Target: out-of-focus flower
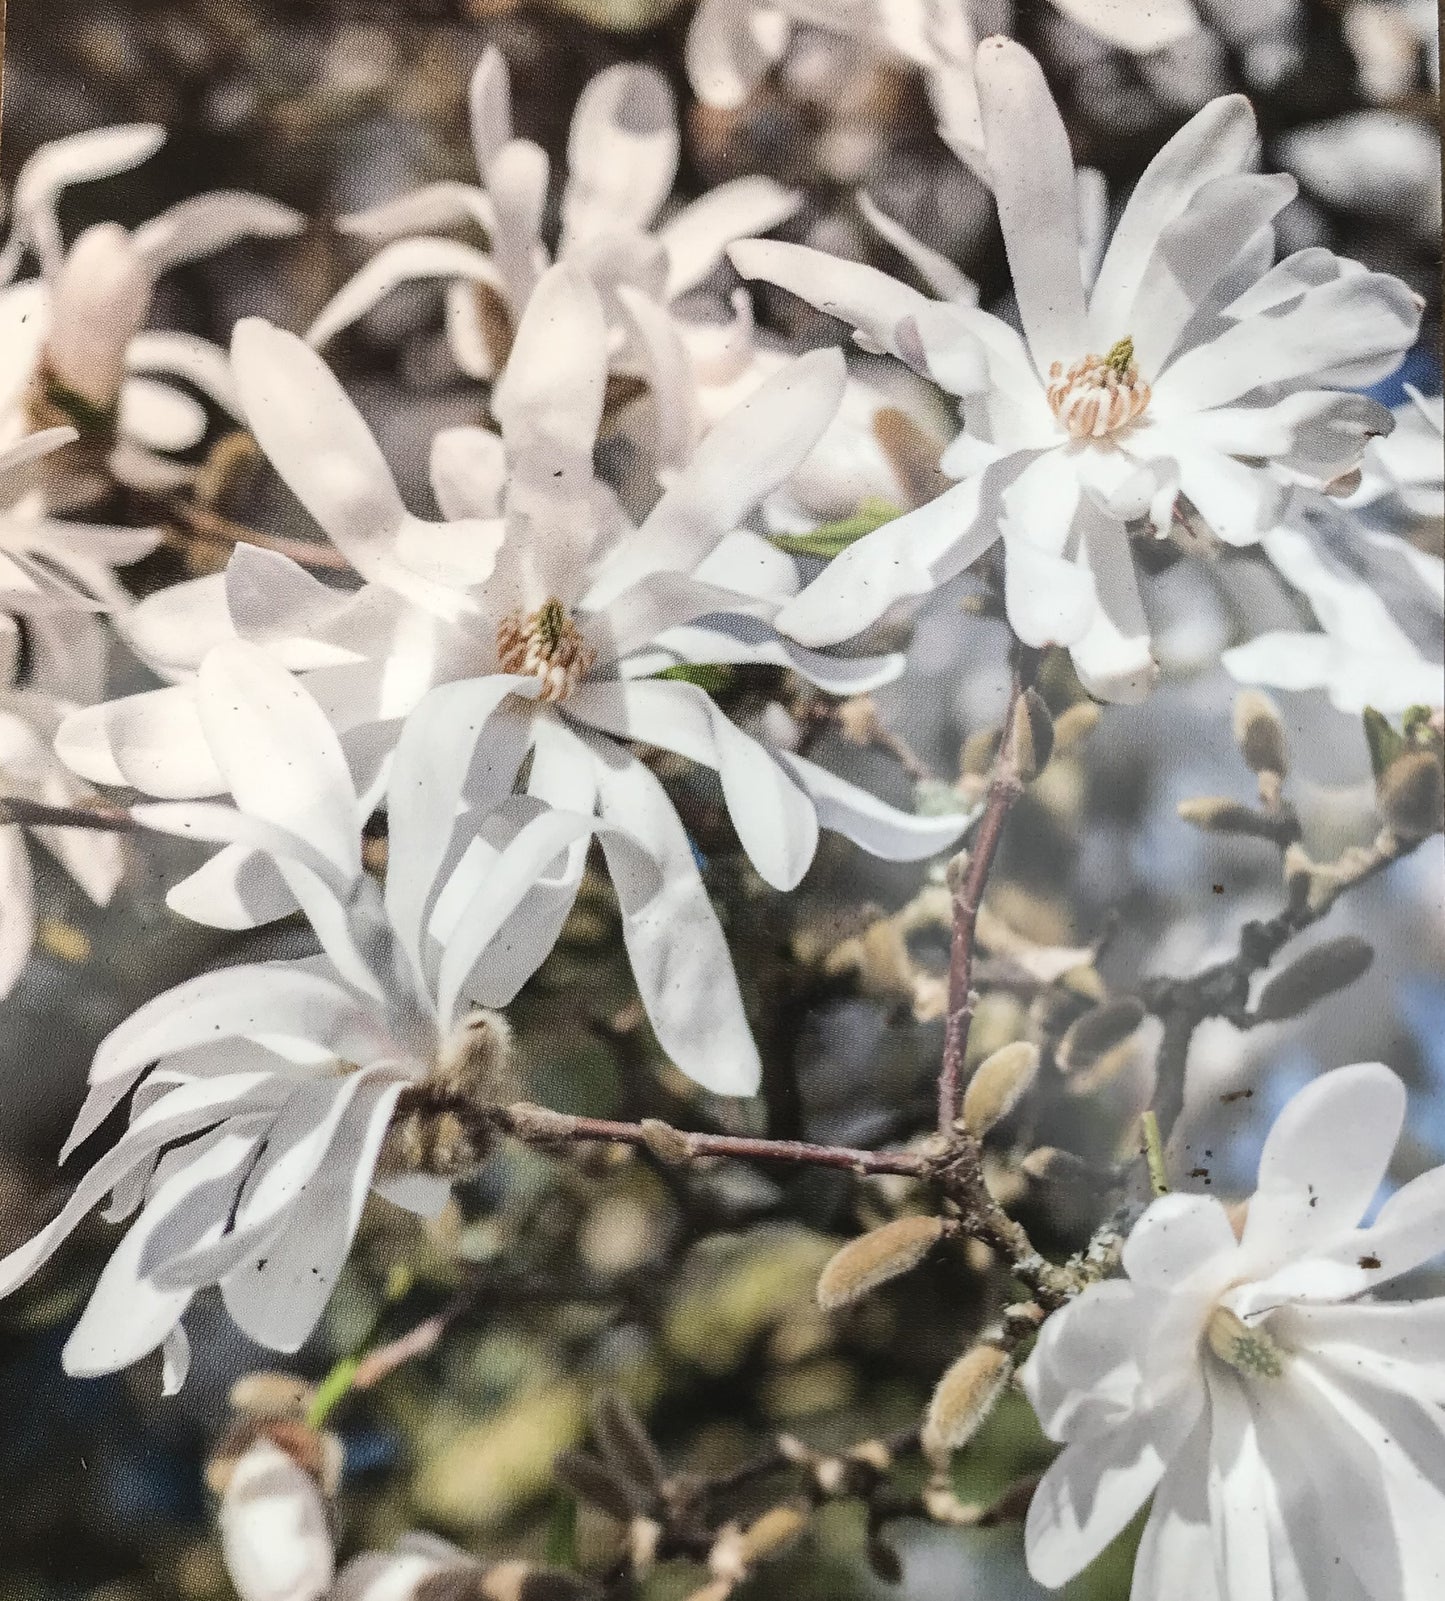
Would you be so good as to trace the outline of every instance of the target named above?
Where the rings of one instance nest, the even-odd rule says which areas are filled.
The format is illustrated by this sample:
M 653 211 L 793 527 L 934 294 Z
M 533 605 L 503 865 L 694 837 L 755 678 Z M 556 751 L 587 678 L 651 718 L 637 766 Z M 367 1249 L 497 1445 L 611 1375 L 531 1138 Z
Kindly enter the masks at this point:
M 973 31 L 967 0 L 701 0 L 687 36 L 686 64 L 693 91 L 708 105 L 731 108 L 742 105 L 767 70 L 784 56 L 794 25 L 809 26 L 855 38 L 860 47 L 906 61 L 924 69 L 936 110 L 953 105 L 963 112 L 955 125 L 962 133 L 973 119 L 965 107 L 969 92 L 955 74 L 972 72 Z M 1189 0 L 1053 0 L 1062 13 L 1122 49 L 1138 53 L 1156 51 L 1197 31 L 1200 21 Z
M 1356 112 L 1289 131 L 1278 140 L 1279 162 L 1296 175 L 1307 193 L 1342 211 L 1386 219 L 1427 240 L 1438 238 L 1441 226 L 1441 161 L 1439 140 L 1434 127 L 1396 112 L 1378 110 Z
M 204 410 L 194 399 L 160 379 L 168 375 L 194 384 L 224 409 L 236 411 L 224 351 L 195 335 L 169 331 L 143 331 L 156 282 L 171 267 L 211 254 L 240 238 L 289 236 L 305 224 L 300 214 L 268 198 L 236 191 L 190 197 L 133 231 L 114 223 L 95 223 L 66 248 L 56 213 L 57 200 L 67 187 L 129 170 L 153 154 L 166 136 L 157 125 L 135 124 L 83 133 L 42 146 L 20 169 L 13 194 L 13 228 L 0 262 L 0 332 L 8 357 L 0 387 L 0 443 L 36 427 L 60 422 L 78 428 L 91 470 L 70 472 L 49 483 L 51 501 L 89 498 L 103 483 L 101 468 L 121 481 L 148 489 L 186 481 L 187 471 L 165 457 L 199 443 L 207 424 Z M 27 252 L 39 265 L 39 277 L 12 281 Z
M 1357 62 L 1361 87 L 1371 101 L 1384 104 L 1400 99 L 1415 87 L 1423 65 L 1425 78 L 1439 92 L 1439 12 L 1434 0 L 1349 0 L 1343 15 L 1343 34 Z
M 203 910 L 209 922 L 240 927 L 300 905 L 323 948 L 318 958 L 240 965 L 204 974 L 149 1001 L 102 1041 L 90 1070 L 90 1090 L 61 1157 L 71 1154 L 134 1088 L 128 1132 L 87 1171 L 56 1219 L 0 1263 L 0 1294 L 25 1281 L 108 1193 L 110 1221 L 138 1214 L 110 1259 L 63 1353 L 67 1372 L 90 1375 L 127 1366 L 170 1338 L 198 1289 L 217 1283 L 233 1320 L 252 1338 L 277 1350 L 296 1350 L 315 1325 L 340 1272 L 372 1184 L 397 1203 L 431 1215 L 445 1202 L 448 1181 L 481 1158 L 485 1137 L 451 1109 L 426 1098 L 441 1092 L 467 1105 L 490 1096 L 505 1047 L 504 1025 L 468 998 L 517 972 L 516 918 L 532 915 L 526 895 L 552 862 L 578 839 L 601 836 L 618 878 L 644 898 L 658 887 L 647 857 L 609 824 L 509 795 L 510 783 L 472 785 L 468 808 L 460 803 L 471 757 L 464 730 L 480 726 L 510 689 L 525 695 L 530 686 L 501 678 L 446 687 L 414 717 L 398 744 L 389 793 L 389 871 L 385 896 L 362 868 L 359 801 L 338 739 L 314 698 L 259 647 L 238 641 L 216 647 L 203 664 L 192 705 L 236 808 L 194 801 L 135 808 L 144 825 L 227 847 L 173 892 L 172 903 Z M 387 1144 L 388 1129 L 404 1114 L 406 1145 Z
M 1405 385 L 1409 401 L 1394 410 L 1396 425 L 1390 435 L 1372 441 L 1361 462 L 1361 485 L 1344 503 L 1351 508 L 1374 507 L 1388 514 L 1396 512 L 1415 517 L 1445 517 L 1445 396 L 1425 396 L 1412 386 Z
M 30 466 L 77 440 L 74 428 L 58 427 L 27 436 L 0 453 L 0 638 L 0 793 L 55 807 L 77 806 L 96 797 L 54 754 L 52 743 L 64 717 L 103 694 L 108 646 L 99 615 L 129 603 L 112 570 L 152 551 L 159 536 L 152 532 L 61 521 L 44 515 L 41 492 L 25 486 Z M 0 997 L 12 989 L 29 955 L 37 925 L 32 870 L 21 826 L 6 822 L 0 832 Z M 124 862 L 121 835 L 101 830 L 44 827 L 34 834 L 94 903 L 107 904 L 120 880 Z
M 994 38 L 979 49 L 979 81 L 989 162 L 1026 339 L 986 312 L 925 302 L 927 319 L 905 305 L 906 291 L 887 277 L 800 247 L 752 240 L 730 250 L 744 276 L 765 278 L 852 322 L 871 347 L 887 348 L 965 398 L 963 432 L 943 455 L 942 469 L 963 483 L 848 547 L 777 619 L 781 629 L 814 647 L 853 636 L 897 601 L 926 595 L 1004 538 L 1008 618 L 1026 643 L 1067 645 L 1086 687 L 1105 699 L 1140 699 L 1155 670 L 1129 546 L 1132 531 L 1168 536 L 1181 497 L 1228 544 L 1250 544 L 1277 521 L 1290 485 L 1326 486 L 1354 469 L 1370 436 L 1390 430 L 1390 413 L 1369 398 L 1325 386 L 1371 382 L 1392 370 L 1415 336 L 1420 309 L 1406 285 L 1322 250 L 1305 250 L 1272 267 L 1272 218 L 1294 193 L 1293 179 L 1243 171 L 1256 143 L 1253 113 L 1242 97 L 1223 97 L 1202 110 L 1156 156 L 1135 188 L 1087 296 L 1082 276 L 1075 180 L 1066 132 L 1036 62 L 1018 44 Z M 987 385 L 959 382 L 972 374 L 958 357 L 972 338 L 986 363 Z
M 1376 1302 L 1369 1294 L 1445 1250 L 1445 1168 L 1430 1171 L 1390 1196 L 1371 1225 L 1359 1226 L 1384 1177 L 1405 1115 L 1405 1089 L 1388 1068 L 1368 1063 L 1327 1073 L 1288 1103 L 1264 1143 L 1258 1183 L 1238 1239 L 1226 1208 L 1210 1196 L 1173 1194 L 1156 1201 L 1132 1231 L 1123 1254 L 1127 1278 L 1094 1285 L 1047 1322 L 1021 1379 L 1048 1435 L 1067 1444 L 1032 1498 L 1026 1533 L 1030 1570 L 1041 1583 L 1057 1587 L 1085 1567 L 1154 1495 L 1134 1574 L 1133 1601 L 1306 1597 L 1398 1601 L 1437 1594 L 1445 1582 L 1445 1549 L 1438 1536 L 1445 1509 L 1445 1441 L 1440 1422 L 1439 1349 L 1445 1326 L 1445 1300 Z
M 402 717 L 431 685 L 498 674 L 496 721 L 471 733 L 488 780 L 508 787 L 530 749 L 527 793 L 550 804 L 619 821 L 644 837 L 665 882 L 654 900 L 619 882 L 632 967 L 660 1041 L 689 1075 L 719 1092 L 751 1093 L 760 1070 L 725 946 L 685 830 L 656 778 L 623 741 L 661 748 L 716 769 L 739 838 L 764 879 L 781 889 L 795 886 L 814 857 L 820 827 L 831 827 L 885 859 L 921 859 L 947 847 L 968 823 L 963 815 L 920 817 L 888 806 L 813 762 L 743 733 L 699 686 L 658 672 L 695 663 L 769 663 L 789 667 L 830 692 L 862 693 L 897 674 L 901 658 L 838 658 L 802 649 L 776 635 L 770 620 L 798 584 L 793 560 L 739 525 L 811 449 L 837 408 L 845 374 L 837 352 L 818 352 L 793 362 L 713 429 L 640 527 L 633 528 L 593 478 L 591 455 L 606 383 L 606 331 L 601 306 L 587 279 L 565 264 L 552 269 L 532 297 L 509 373 L 493 399 L 503 438 L 470 428 L 439 436 L 433 462 L 436 491 L 451 525 L 422 524 L 404 512 L 378 450 L 335 379 L 306 344 L 256 321 L 237 329 L 237 375 L 252 429 L 273 464 L 369 582 L 358 595 L 338 595 L 281 558 L 238 552 L 226 574 L 167 590 L 133 626 L 176 669 L 189 649 L 237 631 L 307 677 L 361 768 L 384 761 Z M 81 774 L 172 796 L 215 792 L 219 779 L 190 681 L 72 717 L 58 747 Z M 586 849 L 578 847 L 555 882 L 529 900 L 543 951 L 554 941 L 580 884 Z M 395 576 L 407 550 L 424 554 L 435 577 Z
M 341 1569 L 331 1593 L 333 1601 L 422 1601 L 439 1594 L 476 1596 L 477 1601 L 595 1601 L 600 1592 L 592 1581 L 567 1572 L 545 1568 L 520 1559 L 487 1564 L 434 1535 L 411 1533 L 400 1538 L 390 1552 L 365 1552 L 353 1558 Z
M 278 1424 L 269 1432 L 261 1428 L 233 1460 L 211 1464 L 211 1477 L 222 1477 L 218 1518 L 226 1570 L 241 1601 L 317 1601 L 329 1591 L 335 1572 L 333 1540 L 325 1493 L 315 1471 L 298 1459 L 299 1451 L 285 1448 L 296 1435 L 309 1444 L 298 1425 Z

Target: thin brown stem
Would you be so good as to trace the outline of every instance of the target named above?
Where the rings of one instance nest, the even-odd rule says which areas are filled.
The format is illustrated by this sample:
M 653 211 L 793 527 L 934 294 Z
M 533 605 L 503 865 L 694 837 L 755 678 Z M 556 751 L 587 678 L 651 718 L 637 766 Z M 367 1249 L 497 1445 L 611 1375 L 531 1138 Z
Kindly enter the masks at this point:
M 938 1082 L 937 1123 L 940 1134 L 948 1134 L 957 1118 L 968 1042 L 977 999 L 973 986 L 976 926 L 984 893 L 1010 811 L 1023 788 L 1013 752 L 1016 712 L 1033 675 L 1037 659 L 1036 652 L 1022 650 L 1018 653 L 998 751 L 994 761 L 983 815 L 962 872 L 952 875 L 953 917 L 944 1044 Z
M 122 832 L 136 831 L 140 826 L 128 812 L 99 803 L 92 807 L 71 807 L 50 805 L 15 796 L 0 797 L 0 824 L 18 824 L 35 827 L 75 827 L 101 831 Z
M 180 497 L 173 497 L 162 502 L 162 513 L 181 526 L 180 544 L 192 539 L 207 543 L 231 548 L 245 544 L 279 553 L 307 568 L 340 572 L 352 572 L 350 564 L 342 553 L 331 545 L 305 539 L 272 534 L 241 523 L 195 501 Z

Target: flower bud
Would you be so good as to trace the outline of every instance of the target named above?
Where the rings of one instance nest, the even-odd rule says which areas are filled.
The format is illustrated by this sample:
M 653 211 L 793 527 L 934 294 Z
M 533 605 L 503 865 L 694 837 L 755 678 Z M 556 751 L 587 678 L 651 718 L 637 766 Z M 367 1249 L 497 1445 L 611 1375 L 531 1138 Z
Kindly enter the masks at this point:
M 1233 713 L 1233 729 L 1235 741 L 1247 765 L 1256 773 L 1286 774 L 1288 770 L 1285 729 L 1277 707 L 1270 697 L 1255 689 L 1244 689 L 1236 696 Z
M 224 1560 L 233 1585 L 241 1601 L 319 1601 L 332 1584 L 334 1555 L 326 1503 L 318 1479 L 268 1434 L 260 1434 L 231 1462 L 221 1497 L 219 1520 Z
M 995 1344 L 981 1343 L 969 1350 L 950 1367 L 938 1383 L 929 1405 L 922 1433 L 923 1450 L 936 1464 L 966 1444 L 989 1415 L 1013 1372 L 1012 1359 Z
M 968 1131 L 980 1138 L 1014 1110 L 1035 1082 L 1039 1066 L 1039 1052 L 1035 1046 L 1025 1041 L 1018 1041 L 995 1052 L 979 1065 L 969 1082 L 963 1098 L 962 1119 Z
M 1056 1050 L 1056 1060 L 1060 1069 L 1067 1074 L 1081 1071 L 1124 1042 L 1142 1023 L 1145 1013 L 1142 1003 L 1134 997 L 1123 997 L 1095 1007 L 1081 1016 L 1066 1030 Z
M 1013 720 L 1012 758 L 1019 776 L 1024 783 L 1031 783 L 1047 765 L 1052 753 L 1054 742 L 1054 724 L 1047 705 L 1037 691 L 1029 687 L 1015 705 Z
M 739 1553 L 745 1565 L 749 1567 L 779 1554 L 801 1534 L 807 1523 L 807 1515 L 801 1508 L 791 1505 L 780 1505 L 769 1509 L 742 1530 L 739 1540 Z
M 1078 750 L 1097 727 L 1102 717 L 1102 708 L 1093 700 L 1084 700 L 1068 707 L 1054 719 L 1055 749 L 1061 754 L 1072 754 Z
M 1318 1001 L 1353 983 L 1366 972 L 1373 962 L 1374 950 L 1365 940 L 1353 935 L 1344 935 L 1315 946 L 1305 952 L 1265 985 L 1255 1005 L 1254 1015 L 1258 1020 L 1272 1022 L 1298 1016 Z
M 50 378 L 92 408 L 109 408 L 116 403 L 124 374 L 126 349 L 148 314 L 154 284 L 152 274 L 127 231 L 115 223 L 101 223 L 85 230 L 70 248 L 53 283 L 46 355 Z
M 1277 835 L 1277 827 L 1273 820 L 1254 808 L 1226 797 L 1195 797 L 1178 803 L 1177 814 L 1182 820 L 1206 832 L 1249 835 L 1273 839 Z
M 851 1304 L 880 1285 L 918 1266 L 948 1230 L 946 1220 L 931 1216 L 903 1217 L 866 1233 L 840 1249 L 824 1267 L 817 1284 L 817 1301 L 826 1310 L 835 1310 Z
M 1377 782 L 1377 799 L 1381 815 L 1392 830 L 1402 841 L 1413 842 L 1426 838 L 1442 828 L 1442 809 L 1445 805 L 1445 778 L 1439 757 L 1431 751 L 1418 750 L 1407 753 L 1391 763 Z

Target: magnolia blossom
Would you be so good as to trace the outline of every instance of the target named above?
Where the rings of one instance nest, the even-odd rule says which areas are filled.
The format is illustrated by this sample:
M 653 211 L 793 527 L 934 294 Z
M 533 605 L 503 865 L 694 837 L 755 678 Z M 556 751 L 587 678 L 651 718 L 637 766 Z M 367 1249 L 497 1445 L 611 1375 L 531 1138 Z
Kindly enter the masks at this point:
M 1404 1087 L 1388 1068 L 1366 1063 L 1327 1073 L 1288 1103 L 1264 1143 L 1257 1186 L 1237 1233 L 1229 1211 L 1213 1197 L 1175 1193 L 1156 1201 L 1133 1229 L 1124 1250 L 1125 1278 L 1094 1285 L 1046 1322 L 1022 1381 L 1048 1435 L 1066 1445 L 1033 1496 L 1026 1532 L 1030 1571 L 1046 1586 L 1059 1586 L 1091 1562 L 1154 1494 L 1130 1592 L 1135 1601 L 1426 1601 L 1445 1587 L 1445 1435 L 1439 1367 L 1445 1300 L 1375 1300 L 1372 1294 L 1445 1249 L 1445 1169 L 1432 1170 L 1390 1195 L 1371 1224 L 1360 1223 L 1383 1180 L 1407 1110 Z
M 238 925 L 300 905 L 323 949 L 317 958 L 238 965 L 203 974 L 149 1001 L 104 1039 L 91 1066 L 89 1092 L 61 1156 L 69 1157 L 134 1088 L 128 1132 L 87 1171 L 56 1219 L 0 1263 L 0 1294 L 28 1279 L 107 1193 L 109 1221 L 135 1218 L 112 1255 L 63 1353 L 70 1374 L 115 1371 L 169 1341 L 197 1290 L 216 1283 L 234 1321 L 257 1342 L 294 1351 L 314 1327 L 342 1268 L 372 1184 L 396 1203 L 431 1214 L 446 1200 L 447 1182 L 481 1155 L 465 1127 L 430 1123 L 418 1106 L 405 1142 L 386 1142 L 395 1115 L 409 1112 L 408 1090 L 427 1081 L 468 1099 L 487 1096 L 505 1025 L 472 1003 L 522 982 L 513 923 L 528 916 L 528 896 L 553 861 L 580 839 L 600 836 L 623 894 L 644 903 L 660 886 L 646 856 L 607 823 L 510 795 L 510 779 L 473 775 L 466 729 L 479 726 L 506 692 L 535 693 L 538 687 L 497 678 L 445 687 L 419 707 L 399 741 L 388 794 L 389 864 L 385 894 L 362 869 L 360 822 L 364 814 L 339 741 L 315 699 L 261 648 L 236 640 L 209 653 L 197 680 L 194 706 L 235 807 L 208 802 L 139 806 L 133 814 L 145 825 L 227 848 L 172 893 L 172 904 L 202 903 L 210 921 Z
M 206 432 L 204 407 L 161 378 L 184 378 L 234 414 L 235 402 L 223 350 L 192 334 L 144 329 L 157 279 L 171 267 L 206 256 L 245 236 L 287 236 L 304 226 L 300 214 L 263 196 L 220 191 L 187 199 L 132 231 L 112 222 L 94 224 L 66 247 L 55 209 L 67 187 L 129 170 L 153 154 L 166 137 L 163 129 L 147 123 L 85 132 L 41 147 L 19 170 L 13 195 L 13 228 L 0 262 L 0 336 L 8 357 L 0 390 L 0 443 L 47 423 L 74 424 L 88 450 L 89 475 L 75 470 L 51 487 L 53 496 L 85 498 L 102 463 L 116 477 L 144 488 L 182 482 L 188 474 L 164 456 L 196 445 Z M 38 262 L 39 277 L 12 281 L 27 252 Z
M 1035 60 L 1016 43 L 994 38 L 979 49 L 978 79 L 989 160 L 1025 338 L 994 316 L 956 303 L 934 303 L 877 272 L 792 245 L 754 240 L 731 248 L 744 276 L 768 278 L 852 323 L 867 348 L 889 350 L 963 398 L 963 430 L 941 461 L 958 486 L 852 545 L 776 620 L 783 631 L 813 647 L 855 636 L 897 601 L 924 596 L 970 565 L 1001 535 L 1005 547 L 1005 598 L 1012 627 L 1029 645 L 1066 644 L 1085 685 L 1100 698 L 1140 699 L 1156 671 L 1128 543 L 1134 532 L 1169 535 L 1179 503 L 1193 509 L 1209 534 L 1231 544 L 1251 544 L 1277 521 L 1290 485 L 1326 486 L 1355 469 L 1368 438 L 1391 428 L 1390 413 L 1370 399 L 1327 386 L 1371 382 L 1392 370 L 1415 336 L 1420 308 L 1405 284 L 1314 248 L 1273 265 L 1272 218 L 1294 193 L 1293 179 L 1244 171 L 1256 144 L 1253 111 L 1240 96 L 1217 99 L 1194 117 L 1150 163 L 1126 206 L 1089 293 L 1083 284 L 1076 189 L 1066 132 Z
M 656 217 L 671 192 L 680 152 L 672 93 L 660 71 L 646 66 L 622 63 L 594 76 L 577 101 L 567 144 L 568 168 L 560 199 L 561 229 L 555 256 L 584 271 L 605 299 L 617 371 L 636 371 L 639 335 L 629 329 L 630 299 L 641 298 L 662 315 L 713 271 L 730 241 L 769 229 L 796 212 L 802 197 L 762 176 L 749 176 L 716 187 L 657 226 Z M 318 315 L 307 336 L 320 347 L 400 283 L 420 279 L 448 279 L 447 328 L 453 353 L 462 369 L 474 378 L 496 378 L 507 364 L 518 324 L 550 260 L 541 232 L 550 175 L 545 151 L 512 131 L 510 82 L 504 57 L 488 46 L 472 75 L 469 123 L 481 187 L 452 182 L 432 183 L 379 207 L 341 219 L 342 230 L 367 238 L 391 240 Z M 444 237 L 396 237 L 466 224 L 482 227 L 489 237 L 486 251 Z
M 242 323 L 234 340 L 237 378 L 253 433 L 274 465 L 366 581 L 360 592 L 335 592 L 276 554 L 239 550 L 225 574 L 174 587 L 139 607 L 128 636 L 178 677 L 220 636 L 238 633 L 304 676 L 342 736 L 364 792 L 377 781 L 401 718 L 433 684 L 499 674 L 496 718 L 470 732 L 486 771 L 509 785 L 530 750 L 526 792 L 544 802 L 622 823 L 642 836 L 665 881 L 664 893 L 623 922 L 642 997 L 664 1047 L 697 1082 L 726 1093 L 751 1093 L 760 1071 L 725 945 L 686 831 L 656 778 L 624 743 L 637 740 L 715 769 L 739 837 L 762 877 L 780 889 L 795 886 L 811 862 L 823 826 L 888 859 L 921 859 L 945 848 L 968 826 L 965 815 L 918 817 L 886 805 L 811 761 L 746 734 L 696 685 L 658 671 L 694 663 L 768 663 L 788 667 L 830 692 L 861 693 L 896 675 L 900 657 L 838 658 L 802 649 L 776 635 L 770 620 L 798 585 L 793 561 L 738 524 L 797 468 L 836 411 L 845 374 L 837 352 L 818 352 L 792 363 L 717 425 L 640 526 L 633 528 L 591 472 L 607 374 L 606 325 L 596 292 L 572 267 L 555 267 L 532 296 L 507 377 L 493 398 L 503 437 L 468 428 L 440 435 L 432 458 L 435 490 L 449 523 L 427 524 L 405 512 L 379 451 L 336 380 L 307 345 L 260 322 Z M 82 775 L 167 796 L 204 795 L 222 787 L 189 678 L 173 686 L 77 714 L 63 727 L 57 748 Z M 585 852 L 579 845 L 553 887 L 530 897 L 528 955 L 534 967 L 557 936 L 581 881 Z
M 698 290 L 722 259 L 726 244 L 770 228 L 795 213 L 802 197 L 759 175 L 720 184 L 656 223 L 675 176 L 680 145 L 671 92 L 662 74 L 647 66 L 620 64 L 593 77 L 578 101 L 570 131 L 557 257 L 585 273 L 599 292 L 608 320 L 608 368 L 621 382 L 645 385 L 651 403 L 622 404 L 620 420 L 663 477 L 682 469 L 704 431 L 790 363 L 791 354 L 756 334 L 748 295 L 734 294 L 730 317 Z M 537 145 L 512 134 L 508 71 L 501 53 L 489 46 L 473 73 L 470 96 L 472 143 L 482 186 L 436 182 L 377 208 L 341 219 L 342 229 L 365 238 L 390 240 L 323 309 L 307 333 L 319 348 L 404 281 L 447 279 L 447 335 L 457 363 L 471 377 L 498 380 L 505 369 L 519 325 L 550 259 L 540 233 L 549 177 L 547 157 Z M 873 425 L 879 408 L 901 403 L 915 430 L 920 405 L 854 380 L 823 437 L 769 507 L 775 525 L 798 530 L 853 511 L 862 498 L 908 503 L 906 485 Z M 468 224 L 486 229 L 487 250 L 422 231 Z
M 1402 522 L 1445 515 L 1445 418 L 1440 397 L 1425 398 L 1412 388 L 1409 401 L 1395 412 L 1398 425 L 1390 436 L 1372 441 L 1362 462 L 1359 487 L 1343 502 L 1297 490 L 1281 523 L 1261 537 L 1262 550 L 1286 581 L 1307 600 L 1320 626 L 1318 630 L 1270 630 L 1224 653 L 1222 663 L 1240 681 L 1290 690 L 1323 688 L 1337 709 L 1356 715 L 1369 705 L 1390 716 L 1416 705 L 1438 706 L 1445 697 L 1445 666 L 1441 660 L 1441 629 L 1445 611 L 1445 561 L 1413 545 Z
M 53 740 L 64 717 L 103 695 L 108 647 L 100 615 L 129 601 L 112 572 L 153 550 L 159 536 L 152 532 L 61 521 L 45 516 L 40 490 L 25 487 L 30 468 L 77 439 L 74 428 L 59 427 L 32 434 L 0 453 L 0 633 L 0 794 L 55 807 L 73 807 L 96 797 L 53 753 Z M 23 968 L 35 937 L 36 913 L 32 868 L 21 826 L 0 824 L 0 997 L 11 990 Z M 95 904 L 108 903 L 123 872 L 122 840 L 118 833 L 83 828 L 41 827 L 33 833 Z

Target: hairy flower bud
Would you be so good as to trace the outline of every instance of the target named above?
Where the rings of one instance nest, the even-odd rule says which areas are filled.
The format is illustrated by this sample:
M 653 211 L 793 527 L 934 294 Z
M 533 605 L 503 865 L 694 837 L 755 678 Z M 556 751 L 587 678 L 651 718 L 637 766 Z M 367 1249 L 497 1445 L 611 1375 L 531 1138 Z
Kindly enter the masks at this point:
M 1235 741 L 1247 765 L 1256 773 L 1286 774 L 1288 770 L 1285 729 L 1278 708 L 1270 697 L 1255 689 L 1244 689 L 1236 696 L 1233 712 L 1233 729 Z
M 1089 1066 L 1128 1038 L 1142 1023 L 1146 1012 L 1142 1003 L 1135 997 L 1122 997 L 1096 1006 L 1074 1021 L 1062 1037 L 1056 1051 L 1056 1062 L 1064 1073 L 1075 1073 Z
M 1054 718 L 1055 749 L 1061 754 L 1072 754 L 1078 750 L 1097 727 L 1102 717 L 1102 708 L 1093 700 L 1084 700 L 1070 706 Z
M 1382 818 L 1402 841 L 1413 842 L 1426 838 L 1442 829 L 1442 809 L 1445 805 L 1445 778 L 1439 757 L 1433 751 L 1417 750 L 1403 755 L 1390 764 L 1377 783 L 1377 800 Z
M 1278 1021 L 1299 1015 L 1320 1000 L 1353 983 L 1366 972 L 1373 962 L 1374 950 L 1365 940 L 1353 935 L 1343 935 L 1315 946 L 1305 952 L 1266 984 L 1254 1008 L 1254 1016 L 1262 1021 Z
M 1026 1041 L 1018 1041 L 995 1052 L 979 1065 L 969 1082 L 963 1098 L 962 1119 L 969 1132 L 980 1138 L 1015 1109 L 1032 1086 L 1037 1076 L 1039 1065 L 1038 1048 Z
M 321 1481 L 308 1458 L 310 1445 L 319 1441 L 322 1456 L 329 1454 L 320 1435 L 306 1441 L 279 1426 L 253 1433 L 244 1448 L 233 1453 L 225 1441 L 208 1464 L 208 1478 L 222 1497 L 218 1516 L 225 1565 L 241 1601 L 315 1601 L 329 1589 L 334 1574 L 334 1552 L 326 1499 Z
M 1177 814 L 1182 820 L 1206 832 L 1248 835 L 1269 838 L 1276 838 L 1277 828 L 1272 819 L 1254 808 L 1227 797 L 1194 797 L 1178 803 Z
M 1020 779 L 1025 783 L 1032 782 L 1049 763 L 1054 743 L 1054 729 L 1053 720 L 1046 703 L 1031 686 L 1017 701 L 1013 715 L 1012 757 Z
M 873 1230 L 850 1242 L 837 1252 L 824 1267 L 817 1284 L 817 1303 L 827 1311 L 850 1305 L 880 1285 L 918 1266 L 948 1230 L 946 1220 L 930 1216 L 903 1217 Z
M 922 1433 L 923 1448 L 931 1460 L 940 1462 L 967 1443 L 988 1416 L 1012 1374 L 1012 1360 L 1001 1348 L 989 1343 L 980 1343 L 968 1351 L 949 1368 L 940 1380 L 930 1401 Z

